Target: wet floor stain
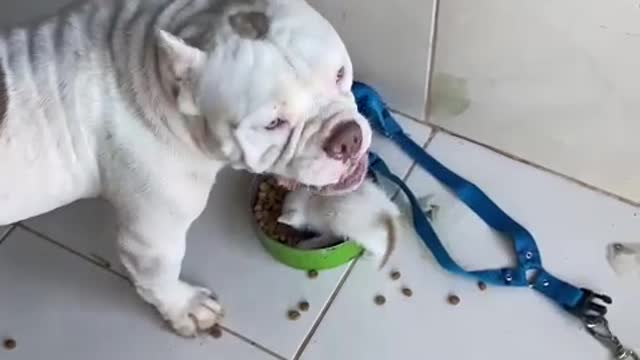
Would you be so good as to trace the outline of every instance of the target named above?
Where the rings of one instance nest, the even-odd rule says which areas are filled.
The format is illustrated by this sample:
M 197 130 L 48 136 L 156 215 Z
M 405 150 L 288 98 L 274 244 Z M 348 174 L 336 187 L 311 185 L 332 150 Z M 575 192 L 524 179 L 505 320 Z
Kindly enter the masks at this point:
M 431 114 L 436 116 L 445 117 L 455 117 L 465 112 L 471 106 L 471 101 L 469 97 L 468 82 L 465 78 L 446 73 L 436 73 L 432 79 L 431 88 Z

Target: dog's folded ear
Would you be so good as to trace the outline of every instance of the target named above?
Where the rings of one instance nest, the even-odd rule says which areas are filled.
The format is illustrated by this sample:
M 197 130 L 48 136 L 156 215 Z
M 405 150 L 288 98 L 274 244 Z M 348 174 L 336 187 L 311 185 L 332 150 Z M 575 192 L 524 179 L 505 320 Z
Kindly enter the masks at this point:
M 163 30 L 156 30 L 156 36 L 160 59 L 160 66 L 168 72 L 168 76 L 164 76 L 163 80 L 171 84 L 165 84 L 169 89 L 177 104 L 179 110 L 184 114 L 194 116 L 200 115 L 200 110 L 196 103 L 195 96 L 196 77 L 201 73 L 206 61 L 206 54 L 201 50 L 191 46 L 186 43 L 181 39 Z

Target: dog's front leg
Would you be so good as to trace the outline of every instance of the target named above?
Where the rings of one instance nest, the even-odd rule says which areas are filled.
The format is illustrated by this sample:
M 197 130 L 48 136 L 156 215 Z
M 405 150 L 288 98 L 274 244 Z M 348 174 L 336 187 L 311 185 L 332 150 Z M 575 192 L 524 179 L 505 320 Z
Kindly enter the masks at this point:
M 176 216 L 158 214 L 158 208 L 150 215 L 148 210 L 143 214 L 127 214 L 127 221 L 120 221 L 118 245 L 122 262 L 128 271 L 135 286 L 142 298 L 156 307 L 177 333 L 183 336 L 195 336 L 199 331 L 209 329 L 218 322 L 222 315 L 221 306 L 211 296 L 211 292 L 207 289 L 191 285 L 179 279 L 181 265 L 185 252 L 186 234 L 191 221 L 176 221 Z M 137 219 L 131 224 L 131 218 Z

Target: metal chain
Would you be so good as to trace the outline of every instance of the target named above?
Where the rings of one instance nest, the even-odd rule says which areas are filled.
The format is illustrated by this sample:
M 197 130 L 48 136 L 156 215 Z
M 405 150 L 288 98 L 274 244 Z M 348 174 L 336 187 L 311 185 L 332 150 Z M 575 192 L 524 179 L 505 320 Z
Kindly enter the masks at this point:
M 631 349 L 624 346 L 616 336 L 611 331 L 607 320 L 602 316 L 594 316 L 584 318 L 584 323 L 588 332 L 610 350 L 616 360 L 640 360 L 640 356 Z

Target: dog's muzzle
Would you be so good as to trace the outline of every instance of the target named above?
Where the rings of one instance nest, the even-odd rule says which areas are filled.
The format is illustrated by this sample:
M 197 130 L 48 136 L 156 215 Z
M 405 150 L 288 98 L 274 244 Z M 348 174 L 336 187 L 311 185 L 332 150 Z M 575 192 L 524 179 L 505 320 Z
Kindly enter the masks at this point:
M 349 120 L 338 125 L 334 128 L 324 144 L 323 149 L 330 158 L 345 162 L 353 159 L 360 154 L 363 142 L 363 136 L 362 129 L 355 120 Z
M 344 163 L 346 170 L 340 179 L 335 183 L 319 187 L 310 185 L 309 189 L 314 192 L 325 195 L 337 195 L 350 192 L 358 188 L 366 178 L 368 162 L 367 149 L 363 149 L 364 144 L 369 142 L 364 139 L 365 133 L 360 124 L 354 120 L 347 120 L 340 123 L 333 128 L 322 146 L 323 150 L 329 158 Z M 279 178 L 279 184 L 284 187 L 293 190 L 302 185 L 294 180 Z

